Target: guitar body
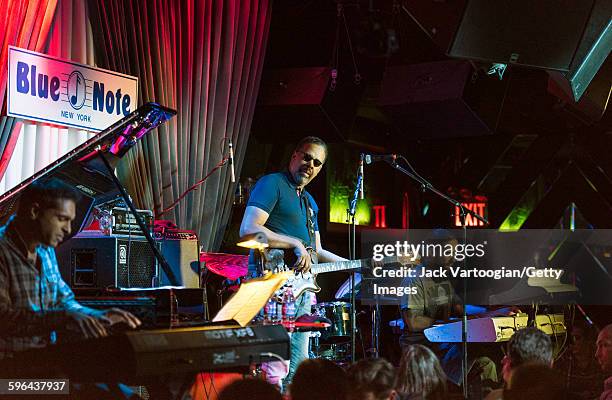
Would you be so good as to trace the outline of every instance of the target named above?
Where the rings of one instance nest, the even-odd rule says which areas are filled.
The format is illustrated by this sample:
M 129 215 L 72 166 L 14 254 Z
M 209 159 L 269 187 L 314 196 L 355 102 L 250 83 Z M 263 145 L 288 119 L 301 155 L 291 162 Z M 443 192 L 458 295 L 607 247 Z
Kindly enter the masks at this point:
M 299 298 L 304 292 L 319 292 L 321 289 L 316 280 L 318 273 L 339 271 L 344 270 L 357 269 L 361 267 L 361 261 L 346 261 L 334 263 L 317 264 L 317 254 L 313 251 L 310 252 L 311 262 L 311 270 L 307 273 L 295 273 L 292 268 L 296 260 L 294 253 L 291 251 L 284 251 L 280 249 L 270 249 L 265 256 L 264 271 L 274 273 L 283 273 L 287 277 L 287 281 L 278 291 L 276 297 L 280 299 L 285 288 L 291 286 L 295 299 Z
M 309 291 L 315 293 L 321 290 L 320 286 L 316 283 L 316 273 L 310 272 L 302 274 L 300 273 L 294 273 L 292 267 L 296 261 L 295 255 L 291 250 L 272 249 L 266 256 L 266 266 L 272 266 L 272 268 L 263 268 L 273 273 L 285 272 L 287 277 L 287 282 L 277 291 L 277 297 L 282 299 L 282 294 L 286 287 L 292 286 L 293 295 L 297 299 L 305 292 Z M 317 254 L 313 250 L 309 252 L 312 266 L 316 265 L 317 261 Z
M 284 286 L 280 290 L 285 289 L 283 288 L 291 285 L 294 296 L 296 299 L 300 296 L 306 291 L 318 293 L 321 289 L 316 280 L 316 274 L 308 273 L 304 274 L 298 274 L 290 273 L 288 278 Z
M 342 271 L 357 270 L 365 266 L 369 265 L 370 260 L 351 260 L 323 263 L 317 263 L 316 253 L 311 252 L 311 270 L 307 273 L 295 273 L 292 268 L 295 263 L 295 258 L 292 251 L 284 251 L 280 249 L 268 249 L 265 253 L 263 263 L 264 273 L 283 274 L 287 277 L 287 281 L 278 291 L 276 295 L 277 299 L 281 299 L 285 287 L 291 286 L 296 299 L 306 291 L 315 292 L 319 292 L 321 289 L 316 281 L 317 275 L 320 273 Z M 410 256 L 400 258 L 394 257 L 383 259 L 383 263 L 398 262 L 405 264 L 420 262 L 420 260 L 411 259 Z M 287 254 L 289 257 L 294 256 L 293 260 L 286 258 Z

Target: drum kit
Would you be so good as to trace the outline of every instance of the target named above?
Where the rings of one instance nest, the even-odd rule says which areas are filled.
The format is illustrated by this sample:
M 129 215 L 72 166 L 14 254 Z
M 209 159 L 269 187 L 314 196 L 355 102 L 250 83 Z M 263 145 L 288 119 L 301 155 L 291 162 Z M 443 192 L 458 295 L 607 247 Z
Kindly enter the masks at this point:
M 313 306 L 313 313 L 319 317 L 330 321 L 330 326 L 327 328 L 310 332 L 310 356 L 313 358 L 324 358 L 339 363 L 350 362 L 351 353 L 350 348 L 351 335 L 350 312 L 350 303 L 340 301 L 320 303 Z
M 351 352 L 351 303 L 346 301 L 332 301 L 313 305 L 311 321 L 326 321 L 322 324 L 312 323 L 305 323 L 297 327 L 298 331 L 306 331 L 310 333 L 310 356 L 314 358 L 324 358 L 339 363 L 350 362 Z M 202 253 L 201 258 L 205 263 L 208 271 L 233 281 L 247 274 L 247 257 L 238 255 L 215 253 Z M 350 296 L 350 281 L 346 281 L 338 290 L 335 297 L 340 300 L 347 300 Z M 356 279 L 357 290 L 359 290 L 359 279 Z
M 315 314 L 330 321 L 331 327 L 320 332 L 311 332 L 311 357 L 316 356 L 320 358 L 326 358 L 341 363 L 346 361 L 350 361 L 351 353 L 350 345 L 351 339 L 351 305 L 348 301 L 351 295 L 351 281 L 350 278 L 341 284 L 334 297 L 339 301 L 320 303 L 312 307 Z M 371 307 L 372 348 L 368 350 L 377 356 L 379 351 L 379 338 L 381 318 L 380 313 L 380 307 L 377 305 Z M 355 276 L 355 284 L 356 292 L 359 293 L 361 286 L 361 276 L 358 272 Z

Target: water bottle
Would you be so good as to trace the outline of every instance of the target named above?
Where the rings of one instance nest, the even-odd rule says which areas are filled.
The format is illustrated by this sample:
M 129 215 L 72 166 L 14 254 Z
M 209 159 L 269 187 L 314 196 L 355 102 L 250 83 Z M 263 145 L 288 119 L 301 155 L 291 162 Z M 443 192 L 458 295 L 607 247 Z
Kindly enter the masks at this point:
M 178 300 L 178 299 L 176 295 L 175 289 L 171 289 L 170 292 L 170 326 L 173 327 L 177 327 L 179 324 Z
M 290 333 L 295 329 L 296 307 L 295 298 L 293 294 L 292 287 L 288 286 L 285 290 L 283 296 L 282 319 L 283 323 Z
M 266 325 L 273 324 L 277 318 L 276 315 L 276 310 L 277 306 L 276 303 L 273 298 L 270 298 L 264 307 L 264 325 Z

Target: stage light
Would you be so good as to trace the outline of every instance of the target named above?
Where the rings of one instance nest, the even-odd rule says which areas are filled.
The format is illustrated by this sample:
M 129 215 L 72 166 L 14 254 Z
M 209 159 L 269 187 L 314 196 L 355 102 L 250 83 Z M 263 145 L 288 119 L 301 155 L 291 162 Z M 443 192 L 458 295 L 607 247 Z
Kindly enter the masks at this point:
M 487 72 L 487 75 L 495 75 L 500 79 L 498 80 L 502 80 L 503 76 L 504 73 L 507 67 L 507 64 L 499 63 L 493 63 L 489 68 Z
M 269 247 L 267 236 L 262 232 L 256 232 L 258 233 L 249 234 L 241 237 L 241 241 L 237 243 L 237 246 L 243 247 L 251 249 L 256 249 L 262 251 Z
M 347 211 L 349 200 L 349 188 L 346 186 L 338 184 L 330 184 L 329 201 L 329 222 L 336 223 L 347 224 Z M 357 201 L 356 213 L 355 217 L 357 225 L 370 225 L 372 212 L 370 206 L 370 201 L 367 197 L 366 199 Z
M 427 215 L 430 207 L 428 202 L 426 202 L 423 207 L 422 211 L 422 215 L 425 216 Z

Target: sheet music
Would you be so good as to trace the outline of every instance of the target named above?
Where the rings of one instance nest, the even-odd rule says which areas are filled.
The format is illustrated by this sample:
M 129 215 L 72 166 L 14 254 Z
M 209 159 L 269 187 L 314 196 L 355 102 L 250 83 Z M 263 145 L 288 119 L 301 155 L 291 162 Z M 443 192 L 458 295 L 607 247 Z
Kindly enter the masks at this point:
M 251 280 L 242 284 L 239 289 L 222 308 L 213 319 L 213 322 L 217 322 L 234 320 L 242 327 L 246 326 L 257 314 L 264 306 L 270 297 L 284 284 L 287 279 L 287 274 L 274 274 L 268 276 Z

